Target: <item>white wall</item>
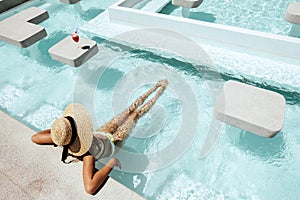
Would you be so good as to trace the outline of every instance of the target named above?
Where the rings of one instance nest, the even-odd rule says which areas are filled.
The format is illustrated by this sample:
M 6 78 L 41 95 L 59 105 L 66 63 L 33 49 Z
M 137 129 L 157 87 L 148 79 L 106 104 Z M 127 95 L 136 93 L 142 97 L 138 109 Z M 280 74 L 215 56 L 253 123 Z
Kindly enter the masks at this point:
M 196 40 L 210 40 L 225 43 L 230 45 L 234 45 L 239 47 L 243 47 L 257 51 L 260 51 L 290 58 L 299 59 L 300 51 L 300 39 L 296 38 L 271 34 L 223 25 L 200 21 L 179 17 L 156 13 L 146 12 L 139 10 L 118 6 L 125 1 L 121 1 L 108 8 L 111 21 L 118 24 L 118 22 L 142 28 L 151 27 L 161 28 L 179 32 L 188 36 Z

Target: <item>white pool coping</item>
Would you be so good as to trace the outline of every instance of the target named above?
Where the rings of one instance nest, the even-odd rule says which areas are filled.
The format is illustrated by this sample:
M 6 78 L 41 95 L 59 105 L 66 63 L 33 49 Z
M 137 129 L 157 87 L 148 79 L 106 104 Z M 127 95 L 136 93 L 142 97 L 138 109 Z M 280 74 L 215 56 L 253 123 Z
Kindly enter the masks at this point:
M 206 22 L 185 18 L 140 10 L 123 6 L 129 4 L 128 2 L 137 0 L 121 0 L 109 7 L 106 12 L 99 15 L 85 25 L 81 29 L 85 31 L 97 34 L 106 38 L 110 38 L 123 33 L 144 28 L 158 28 L 165 29 L 180 33 L 200 44 L 204 41 L 210 41 L 238 47 L 244 48 L 269 54 L 274 54 L 283 57 L 299 60 L 300 50 L 300 39 L 286 36 L 272 34 L 251 30 L 234 27 L 218 24 Z
M 31 137 L 34 133 L 34 131 L 2 111 L 0 111 L 0 132 L 1 136 L 0 145 L 0 157 L 1 161 L 0 168 L 0 187 L 1 199 L 100 199 L 111 200 L 122 199 L 143 200 L 144 198 L 113 179 L 109 178 L 105 186 L 95 196 L 89 195 L 85 192 L 81 177 L 82 166 L 82 162 L 67 165 L 60 162 L 61 148 L 54 148 L 50 146 L 39 146 L 31 142 Z

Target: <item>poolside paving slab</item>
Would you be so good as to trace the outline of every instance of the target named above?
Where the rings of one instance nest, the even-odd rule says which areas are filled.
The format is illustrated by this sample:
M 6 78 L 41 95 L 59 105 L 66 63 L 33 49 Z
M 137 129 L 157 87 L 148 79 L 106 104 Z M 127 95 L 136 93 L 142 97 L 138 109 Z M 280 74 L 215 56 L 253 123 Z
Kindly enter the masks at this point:
M 283 127 L 284 122 L 285 104 L 285 98 L 281 95 L 272 91 L 267 90 L 256 87 L 235 81 L 226 82 L 220 95 L 217 102 L 215 109 L 215 115 L 217 119 L 224 122 L 234 126 L 261 136 L 268 138 L 274 137 Z
M 37 25 L 39 23 L 49 18 L 48 11 L 35 7 L 31 7 L 1 21 L 0 22 L 0 40 L 4 41 L 23 48 L 30 46 L 40 40 L 47 36 L 47 33 L 44 27 Z
M 63 164 L 60 160 L 61 152 L 61 148 L 56 148 L 49 146 L 42 146 L 31 143 L 31 137 L 34 133 L 34 131 L 0 110 L 0 132 L 1 136 L 0 145 L 0 179 L 1 177 L 0 187 L 1 199 L 98 199 L 113 200 L 124 199 L 141 200 L 145 199 L 113 179 L 109 178 L 105 186 L 95 196 L 89 195 L 85 192 L 82 180 L 82 162 L 67 164 Z
M 72 66 L 77 67 L 83 64 L 84 63 L 96 54 L 97 54 L 98 50 L 97 44 L 95 41 L 84 38 L 80 38 L 78 43 L 74 42 L 71 37 L 70 35 L 50 48 L 48 51 L 52 59 L 63 63 Z

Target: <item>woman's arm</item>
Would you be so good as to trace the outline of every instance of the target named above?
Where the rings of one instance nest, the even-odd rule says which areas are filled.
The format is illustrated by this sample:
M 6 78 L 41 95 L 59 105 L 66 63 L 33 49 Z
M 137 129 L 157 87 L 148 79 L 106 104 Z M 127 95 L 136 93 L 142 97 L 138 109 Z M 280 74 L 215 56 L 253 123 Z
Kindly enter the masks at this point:
M 91 155 L 87 155 L 83 157 L 83 180 L 85 189 L 88 194 L 94 194 L 100 186 L 106 179 L 109 174 L 112 170 L 114 166 L 118 166 L 120 168 L 121 166 L 119 161 L 115 158 L 111 158 L 104 167 L 99 170 L 95 172 L 95 160 L 93 156 Z
M 44 145 L 52 145 L 54 144 L 51 138 L 50 134 L 51 130 L 49 128 L 48 130 L 44 130 L 33 135 L 31 139 L 32 141 L 33 142 L 37 144 Z

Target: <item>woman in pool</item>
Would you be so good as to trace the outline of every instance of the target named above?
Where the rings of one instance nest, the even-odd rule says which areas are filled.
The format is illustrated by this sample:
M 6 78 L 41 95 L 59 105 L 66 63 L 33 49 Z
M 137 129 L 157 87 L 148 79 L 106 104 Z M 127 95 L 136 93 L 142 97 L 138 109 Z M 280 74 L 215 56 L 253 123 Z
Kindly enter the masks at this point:
M 63 146 L 62 156 L 61 160 L 65 163 L 66 158 L 70 155 L 83 161 L 83 181 L 86 192 L 90 194 L 94 194 L 106 179 L 114 166 L 121 168 L 120 162 L 115 158 L 111 158 L 102 169 L 95 171 L 95 161 L 101 158 L 112 156 L 114 153 L 114 142 L 123 141 L 131 130 L 138 119 L 149 110 L 163 92 L 168 84 L 167 80 L 161 80 L 152 88 L 141 96 L 123 112 L 119 114 L 103 126 L 98 130 L 94 132 L 93 131 L 92 121 L 87 110 L 82 105 L 75 103 L 71 104 L 65 108 L 62 118 L 55 120 L 52 125 L 51 129 L 39 132 L 32 136 L 32 141 L 37 144 L 43 145 L 42 144 Z M 149 96 L 159 88 L 156 95 L 141 107 L 139 108 Z

